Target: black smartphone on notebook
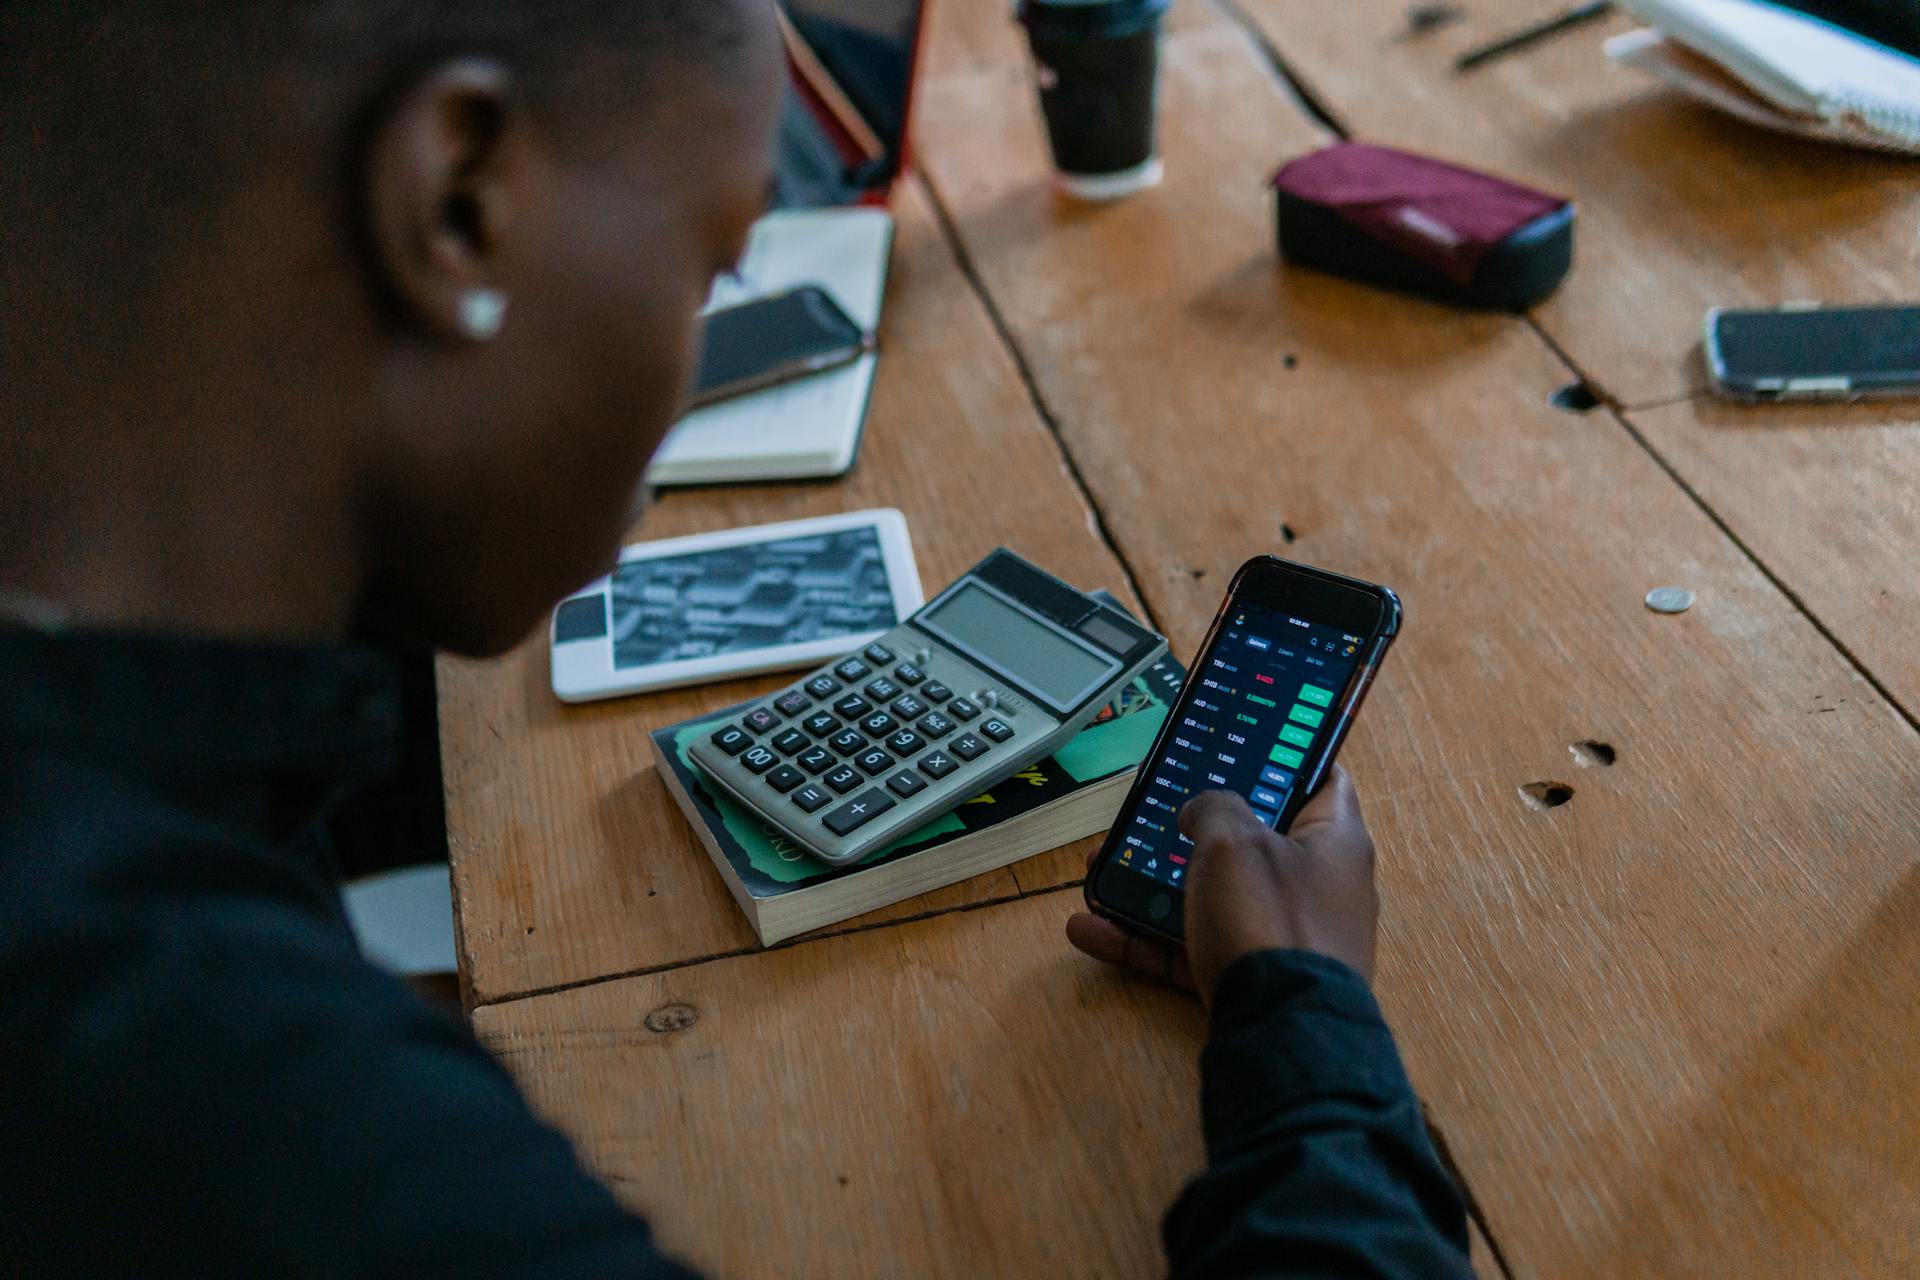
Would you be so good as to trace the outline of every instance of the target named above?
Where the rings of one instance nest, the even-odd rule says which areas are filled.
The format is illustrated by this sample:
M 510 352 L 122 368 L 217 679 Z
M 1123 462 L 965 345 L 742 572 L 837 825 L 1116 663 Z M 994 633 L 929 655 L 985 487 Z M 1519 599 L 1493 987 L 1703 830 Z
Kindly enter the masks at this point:
M 1320 786 L 1402 621 L 1397 595 L 1385 587 L 1272 557 L 1256 557 L 1238 569 L 1186 682 L 1086 878 L 1088 908 L 1137 931 L 1173 940 L 1184 939 L 1184 884 L 1195 848 L 1177 827 L 1181 806 L 1199 792 L 1223 788 L 1241 795 L 1264 822 L 1282 832 Z
M 862 330 L 823 288 L 807 286 L 710 312 L 704 319 L 700 365 L 688 405 L 693 409 L 846 365 L 873 348 L 873 335 Z

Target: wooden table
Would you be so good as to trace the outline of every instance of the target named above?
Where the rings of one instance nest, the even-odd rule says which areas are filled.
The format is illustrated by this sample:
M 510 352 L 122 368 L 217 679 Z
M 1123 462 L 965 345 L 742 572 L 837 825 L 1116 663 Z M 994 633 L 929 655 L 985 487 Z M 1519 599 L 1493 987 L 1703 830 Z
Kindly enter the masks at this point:
M 1911 406 L 1737 411 L 1706 398 L 1695 348 L 1707 304 L 1920 295 L 1920 165 L 1781 140 L 1709 115 L 1604 62 L 1592 29 L 1456 78 L 1454 54 L 1539 14 L 1533 0 L 1478 0 L 1456 27 L 1408 39 L 1401 1 L 1181 0 L 1166 43 L 1164 188 L 1106 208 L 1055 199 L 1020 44 L 999 3 L 938 5 L 918 134 L 922 174 L 899 189 L 900 230 L 866 453 L 846 483 L 670 494 L 646 523 L 648 537 L 886 504 L 907 512 L 927 583 L 943 583 L 1000 542 L 1136 603 L 1189 655 L 1235 563 L 1269 549 L 1396 585 L 1408 626 L 1347 752 L 1379 840 L 1385 913 L 1379 989 L 1416 1081 L 1474 1197 L 1482 1273 L 1533 1277 L 1888 1276 L 1920 1274 L 1920 529 L 1920 422 Z M 1081 961 L 1061 941 L 1086 845 L 1054 852 L 772 951 L 760 951 L 649 766 L 647 730 L 776 687 L 764 679 L 569 710 L 548 694 L 541 642 L 496 663 L 442 665 L 442 730 L 464 979 L 478 1032 L 671 1247 L 724 1276 L 1149 1275 L 1160 1270 L 1156 1219 L 1200 1161 L 1194 1089 L 1201 1020 L 1189 1001 Z M 1263 176 L 1336 130 L 1474 161 L 1578 197 L 1580 264 L 1562 293 L 1527 316 L 1462 314 L 1278 266 Z M 1653 615 L 1641 597 L 1666 584 L 1698 594 L 1686 615 Z M 1583 380 L 1605 403 L 1584 415 L 1554 407 L 1555 390 Z M 1520 789 L 1538 781 L 1568 785 L 1571 802 L 1540 809 Z

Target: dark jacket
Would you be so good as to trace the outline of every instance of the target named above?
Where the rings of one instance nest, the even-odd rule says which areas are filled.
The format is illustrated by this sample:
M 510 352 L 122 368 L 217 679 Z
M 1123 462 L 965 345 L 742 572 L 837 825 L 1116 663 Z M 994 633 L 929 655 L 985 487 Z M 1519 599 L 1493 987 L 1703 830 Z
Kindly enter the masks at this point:
M 343 917 L 329 825 L 336 804 L 393 767 L 399 700 L 392 662 L 378 652 L 0 630 L 0 1275 L 680 1277 L 686 1272 L 654 1250 L 645 1225 L 581 1168 L 566 1140 L 539 1122 L 458 1017 L 430 1007 L 361 960 Z M 1430 1146 L 1388 1033 L 1363 983 L 1337 963 L 1297 952 L 1246 958 L 1224 978 L 1202 1067 L 1209 1169 L 1187 1190 L 1165 1224 L 1173 1272 L 1183 1276 L 1447 1276 L 1468 1274 L 1462 1203 Z

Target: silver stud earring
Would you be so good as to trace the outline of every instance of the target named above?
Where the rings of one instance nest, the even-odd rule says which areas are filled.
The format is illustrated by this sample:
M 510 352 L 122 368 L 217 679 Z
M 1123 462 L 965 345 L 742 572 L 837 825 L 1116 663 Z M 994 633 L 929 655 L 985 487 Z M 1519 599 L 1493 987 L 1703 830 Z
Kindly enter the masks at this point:
M 482 288 L 469 291 L 460 299 L 460 321 L 468 336 L 474 341 L 485 342 L 497 337 L 503 327 L 508 304 L 506 296 L 499 290 Z

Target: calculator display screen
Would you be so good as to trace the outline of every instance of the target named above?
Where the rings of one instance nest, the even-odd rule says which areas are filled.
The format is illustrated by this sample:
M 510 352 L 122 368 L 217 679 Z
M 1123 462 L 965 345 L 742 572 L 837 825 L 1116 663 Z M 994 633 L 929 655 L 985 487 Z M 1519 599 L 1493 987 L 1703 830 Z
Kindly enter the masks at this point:
M 1072 709 L 1102 684 L 1118 667 L 1117 663 L 1070 640 L 988 590 L 968 582 L 924 614 L 921 622 L 930 630 L 1061 710 Z

